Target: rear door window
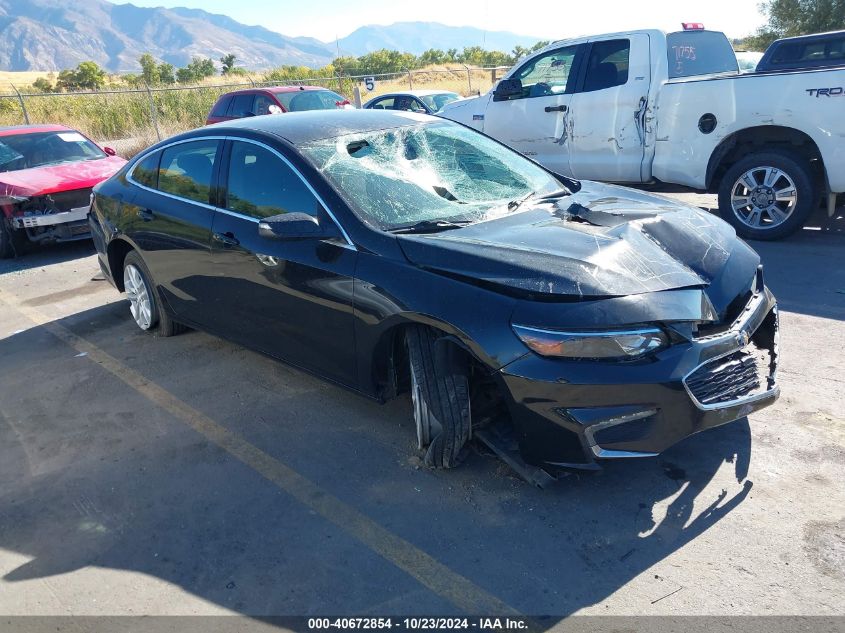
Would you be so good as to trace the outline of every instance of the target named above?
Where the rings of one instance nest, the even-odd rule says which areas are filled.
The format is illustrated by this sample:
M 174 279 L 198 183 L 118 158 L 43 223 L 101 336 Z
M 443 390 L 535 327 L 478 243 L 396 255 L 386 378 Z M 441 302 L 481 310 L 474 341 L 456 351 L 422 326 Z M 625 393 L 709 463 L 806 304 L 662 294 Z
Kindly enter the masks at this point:
M 158 190 L 186 199 L 210 205 L 210 198 L 214 167 L 219 143 L 215 140 L 201 140 L 177 144 L 162 150 L 159 171 Z
M 230 96 L 222 96 L 216 103 L 211 113 L 211 116 L 216 117 L 222 117 L 226 116 L 229 107 L 231 103 L 232 97 Z
M 145 157 L 137 163 L 132 172 L 132 179 L 139 184 L 154 189 L 158 187 L 158 171 L 161 152 L 154 152 Z
M 731 44 L 723 33 L 711 31 L 696 31 L 691 30 L 667 34 L 667 50 L 669 78 L 678 78 L 732 72 L 738 72 L 738 63 Z
M 771 63 L 780 65 L 799 64 L 805 63 L 809 64 L 830 61 L 845 61 L 845 34 L 840 39 L 821 40 L 780 44 L 776 50 Z
M 253 104 L 255 95 L 251 94 L 240 94 L 234 96 L 232 106 L 229 111 L 229 116 L 240 118 L 247 116 L 251 113 L 253 113 Z
M 588 59 L 583 91 L 587 92 L 605 89 L 626 84 L 628 80 L 630 52 L 630 40 L 625 39 L 596 42 L 592 44 Z

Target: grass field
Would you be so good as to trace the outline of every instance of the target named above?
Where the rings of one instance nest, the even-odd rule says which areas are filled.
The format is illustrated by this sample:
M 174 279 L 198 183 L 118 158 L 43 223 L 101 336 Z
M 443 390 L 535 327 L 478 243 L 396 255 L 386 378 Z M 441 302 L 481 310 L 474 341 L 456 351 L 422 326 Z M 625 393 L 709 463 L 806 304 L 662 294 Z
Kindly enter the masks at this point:
M 20 72 L 0 71 L 0 93 L 13 92 L 13 86 L 19 89 L 30 85 L 39 78 L 47 77 L 52 73 L 39 71 L 25 72 Z
M 144 91 L 113 94 L 74 94 L 70 93 L 35 95 L 23 97 L 30 123 L 57 123 L 78 129 L 99 142 L 133 138 L 133 142 L 119 145 L 121 153 L 132 154 L 157 139 L 156 124 L 162 137 L 204 125 L 207 114 L 218 97 L 230 89 L 219 84 L 233 82 L 232 78 L 215 77 L 200 86 L 178 90 L 152 91 L 153 108 L 150 102 L 150 95 Z M 487 91 L 493 84 L 490 70 L 471 70 L 469 80 L 465 68 L 448 70 L 444 67 L 429 67 L 412 73 L 410 84 L 416 89 L 440 89 L 456 92 L 464 96 Z M 24 115 L 17 96 L 0 97 L 0 125 L 24 124 Z M 367 92 L 360 83 L 362 102 L 386 92 L 409 89 L 408 75 L 399 75 L 386 79 L 378 79 L 374 92 Z M 0 73 L 0 93 L 10 94 L 10 82 L 20 89 L 48 73 L 7 73 Z M 352 101 L 355 82 L 350 79 L 322 82 L 325 87 L 338 91 Z M 240 77 L 233 80 L 251 85 L 248 78 Z M 253 75 L 252 80 L 260 84 L 263 76 Z

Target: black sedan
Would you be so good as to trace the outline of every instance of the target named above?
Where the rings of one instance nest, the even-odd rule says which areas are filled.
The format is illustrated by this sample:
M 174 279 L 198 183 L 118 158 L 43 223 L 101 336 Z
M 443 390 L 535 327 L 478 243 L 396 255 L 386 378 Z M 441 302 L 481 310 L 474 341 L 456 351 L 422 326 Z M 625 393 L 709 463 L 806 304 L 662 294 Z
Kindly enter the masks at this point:
M 206 330 L 297 366 L 383 402 L 410 390 L 420 449 L 432 467 L 457 465 L 472 434 L 492 420 L 508 420 L 524 461 L 544 468 L 595 467 L 598 459 L 655 455 L 690 434 L 743 417 L 777 399 L 777 308 L 763 280 L 759 258 L 726 223 L 698 209 L 623 188 L 568 180 L 465 126 L 423 115 L 381 111 L 320 111 L 229 122 L 184 133 L 149 148 L 95 190 L 90 220 L 103 272 L 128 298 L 132 316 L 139 327 L 168 337 L 187 326 Z

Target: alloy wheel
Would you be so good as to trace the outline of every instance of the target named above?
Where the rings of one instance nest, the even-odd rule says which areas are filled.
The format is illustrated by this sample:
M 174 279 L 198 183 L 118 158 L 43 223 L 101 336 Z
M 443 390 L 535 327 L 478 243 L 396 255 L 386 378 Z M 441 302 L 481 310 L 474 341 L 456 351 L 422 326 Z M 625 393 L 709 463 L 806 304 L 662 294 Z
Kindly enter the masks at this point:
M 769 229 L 783 224 L 792 214 L 798 204 L 798 195 L 795 182 L 784 170 L 769 166 L 760 166 L 748 170 L 737 179 L 731 190 L 731 206 L 734 214 L 741 223 L 753 229 Z
M 150 291 L 140 271 L 136 266 L 129 264 L 124 268 L 124 285 L 127 297 L 130 303 L 130 312 L 137 325 L 143 330 L 149 330 L 152 325 L 152 305 L 150 295 Z

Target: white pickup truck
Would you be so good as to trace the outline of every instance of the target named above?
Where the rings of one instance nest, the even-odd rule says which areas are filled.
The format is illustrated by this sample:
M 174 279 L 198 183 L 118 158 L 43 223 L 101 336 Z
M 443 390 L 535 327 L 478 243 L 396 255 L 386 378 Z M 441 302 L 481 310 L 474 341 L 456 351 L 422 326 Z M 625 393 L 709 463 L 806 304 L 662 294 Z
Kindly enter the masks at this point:
M 685 25 L 685 30 L 668 34 L 655 30 L 634 31 L 558 41 L 520 62 L 487 94 L 447 105 L 438 115 L 469 125 L 503 142 L 558 173 L 576 178 L 623 183 L 668 182 L 719 193 L 720 214 L 745 238 L 778 239 L 800 228 L 824 195 L 831 215 L 839 193 L 845 192 L 845 67 L 798 71 L 739 74 L 733 49 L 724 34 Z

